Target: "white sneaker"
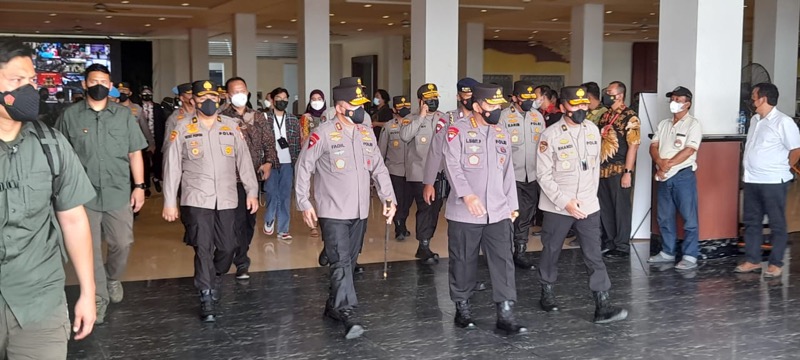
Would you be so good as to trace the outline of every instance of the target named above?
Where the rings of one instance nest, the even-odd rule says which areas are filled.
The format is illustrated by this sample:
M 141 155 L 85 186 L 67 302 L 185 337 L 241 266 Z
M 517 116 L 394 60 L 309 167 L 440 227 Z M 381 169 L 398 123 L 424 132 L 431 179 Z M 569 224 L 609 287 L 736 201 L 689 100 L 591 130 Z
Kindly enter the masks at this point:
M 273 234 L 274 234 L 274 221 L 271 223 L 266 223 L 265 221 L 263 229 L 264 234 L 269 236 Z
M 684 256 L 682 259 L 675 267 L 676 270 L 688 270 L 696 268 L 698 266 L 697 263 L 696 259 L 690 256 Z
M 288 233 L 279 233 L 278 236 L 279 239 L 282 240 L 291 240 L 294 238 Z
M 648 259 L 648 263 L 670 263 L 670 262 L 674 263 L 676 257 L 665 254 L 662 250 L 662 252 L 659 252 L 656 256 L 652 256 Z

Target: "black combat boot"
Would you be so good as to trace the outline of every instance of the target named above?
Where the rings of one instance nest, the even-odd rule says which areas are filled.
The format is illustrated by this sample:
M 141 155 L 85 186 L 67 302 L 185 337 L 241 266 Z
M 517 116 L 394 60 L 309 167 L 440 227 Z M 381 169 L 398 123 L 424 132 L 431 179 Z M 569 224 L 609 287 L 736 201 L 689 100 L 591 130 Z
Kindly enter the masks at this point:
M 515 243 L 514 247 L 514 251 L 513 258 L 515 266 L 521 269 L 530 270 L 535 270 L 536 268 L 532 261 L 527 256 L 526 252 L 527 248 L 527 244 Z
M 606 291 L 596 291 L 592 293 L 595 300 L 596 306 L 594 319 L 594 323 L 600 324 L 604 324 L 623 320 L 627 318 L 628 314 L 627 310 L 616 307 L 611 305 L 609 293 Z
M 200 294 L 200 300 L 201 306 L 200 317 L 202 322 L 206 323 L 210 323 L 215 322 L 215 308 L 214 301 L 212 298 L 211 290 L 203 290 Z
M 516 323 L 514 318 L 513 311 L 514 301 L 504 301 L 497 304 L 497 319 L 496 328 L 510 335 L 520 334 L 529 332 L 527 328 Z
M 553 289 L 553 285 L 549 284 L 543 284 L 541 288 L 541 295 L 540 304 L 543 310 L 547 312 L 552 312 L 559 311 L 559 309 Z
M 425 240 L 420 240 L 418 248 L 415 257 L 421 260 L 427 264 L 433 264 L 437 262 L 439 258 L 438 254 L 431 251 L 429 247 L 430 242 L 429 238 Z
M 477 328 L 471 316 L 471 312 L 470 307 L 468 299 L 467 301 L 456 301 L 456 314 L 454 320 L 455 325 L 462 328 L 469 330 L 473 330 Z
M 353 268 L 353 274 L 355 275 L 364 273 L 365 271 L 364 267 L 356 263 Z
M 325 266 L 329 265 L 329 260 L 326 253 L 326 249 L 324 246 L 318 258 L 318 262 L 320 266 Z
M 326 301 L 326 304 L 323 315 L 324 316 L 336 321 L 341 321 L 341 318 L 338 311 L 334 308 L 333 304 L 333 300 L 334 299 L 330 298 Z
M 345 338 L 349 340 L 359 338 L 365 331 L 365 330 L 358 320 L 353 310 L 354 309 L 345 309 L 338 312 L 345 329 Z
M 401 241 L 405 240 L 408 235 L 407 234 L 408 232 L 404 224 L 405 223 L 398 220 L 394 220 L 395 230 L 395 238 L 397 241 Z

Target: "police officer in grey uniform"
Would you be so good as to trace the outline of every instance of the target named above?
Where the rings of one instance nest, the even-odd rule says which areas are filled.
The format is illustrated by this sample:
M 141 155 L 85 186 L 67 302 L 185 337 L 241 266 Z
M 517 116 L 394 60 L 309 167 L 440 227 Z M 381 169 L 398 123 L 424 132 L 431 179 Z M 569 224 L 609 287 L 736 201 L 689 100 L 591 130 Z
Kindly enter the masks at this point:
M 214 322 L 216 318 L 215 302 L 219 302 L 222 276 L 230 270 L 238 244 L 234 227 L 238 202 L 237 171 L 240 177 L 246 192 L 247 209 L 253 214 L 258 210 L 258 184 L 248 148 L 235 119 L 219 115 L 219 95 L 216 84 L 208 80 L 194 82 L 192 86 L 194 101 L 197 107 L 196 116 L 179 121 L 169 135 L 170 144 L 165 158 L 164 201 L 163 218 L 171 223 L 180 217 L 176 199 L 179 184 L 182 190 L 180 216 L 186 230 L 185 242 L 195 249 L 195 269 L 194 284 L 200 293 L 201 307 L 200 315 L 203 322 Z
M 536 155 L 539 139 L 545 127 L 544 117 L 533 107 L 536 97 L 533 84 L 526 81 L 516 81 L 514 85 L 512 96 L 512 105 L 502 111 L 500 123 L 509 132 L 515 173 L 520 215 L 514 222 L 514 263 L 519 269 L 536 270 L 533 261 L 526 256 L 527 247 L 532 220 L 538 206 L 539 190 L 536 172 Z
M 405 96 L 395 96 L 393 99 L 394 115 L 394 119 L 388 122 L 384 126 L 385 130 L 380 133 L 379 144 L 379 148 L 384 158 L 384 162 L 390 173 L 393 189 L 398 201 L 397 208 L 397 212 L 394 218 L 395 234 L 396 240 L 401 241 L 410 236 L 406 223 L 412 199 L 410 188 L 405 176 L 405 171 L 406 143 L 400 139 L 400 131 L 403 121 L 410 113 L 410 104 Z
M 417 206 L 416 219 L 416 229 L 415 233 L 419 244 L 415 257 L 428 264 L 432 264 L 438 261 L 439 255 L 431 251 L 429 246 L 439 220 L 439 214 L 443 202 L 441 198 L 428 204 L 423 197 L 423 182 L 424 170 L 427 158 L 436 129 L 442 129 L 448 123 L 447 116 L 443 113 L 437 110 L 439 105 L 439 95 L 437 85 L 428 83 L 421 86 L 417 92 L 417 97 L 420 103 L 420 112 L 411 116 L 411 119 L 404 121 L 401 131 L 401 139 L 407 143 L 408 147 L 406 162 L 406 177 Z
M 561 110 L 564 114 L 562 118 L 546 129 L 541 136 L 537 158 L 537 173 L 542 193 L 538 207 L 544 212 L 542 235 L 543 249 L 539 266 L 540 282 L 542 286 L 540 304 L 544 310 L 550 312 L 559 310 L 553 289 L 558 274 L 557 263 L 567 233 L 574 225 L 589 275 L 589 286 L 593 293 L 596 304 L 594 323 L 607 323 L 627 318 L 627 311 L 610 305 L 609 292 L 611 285 L 601 253 L 600 204 L 597 196 L 600 166 L 600 134 L 596 125 L 586 119 L 589 101 L 585 88 L 572 86 L 561 89 Z
M 347 87 L 356 86 L 361 87 L 362 91 L 366 91 L 366 86 L 362 85 L 361 77 L 346 77 L 340 79 L 339 86 L 343 87 Z M 324 112 L 320 118 L 320 124 L 330 119 L 336 118 L 336 111 L 335 105 L 330 107 Z M 363 125 L 371 129 L 371 116 L 367 113 L 364 117 Z
M 168 145 L 170 144 L 169 135 L 175 128 L 178 122 L 187 119 L 192 119 L 195 115 L 195 106 L 192 102 L 192 83 L 185 83 L 177 86 L 178 94 L 181 104 L 180 108 L 176 111 L 173 111 L 166 121 L 166 125 L 164 142 L 162 145 L 162 152 L 166 154 Z
M 459 122 L 447 129 L 445 156 L 447 174 L 452 186 L 452 194 L 448 198 L 445 216 L 448 221 L 449 278 L 451 299 L 456 303 L 456 315 L 454 321 L 457 326 L 468 329 L 477 328 L 471 316 L 469 300 L 475 288 L 478 258 L 481 248 L 486 255 L 492 284 L 493 299 L 497 307 L 497 328 L 510 334 L 525 333 L 528 329 L 516 323 L 513 313 L 513 307 L 516 300 L 515 271 L 511 252 L 512 232 L 512 221 L 519 215 L 513 163 L 508 133 L 498 124 L 505 99 L 501 86 L 480 84 L 473 88 L 473 115 L 468 122 Z
M 302 211 L 304 220 L 309 227 L 315 227 L 318 220 L 330 266 L 330 294 L 325 307 L 325 316 L 344 323 L 346 339 L 358 338 L 365 331 L 354 315 L 354 308 L 358 303 L 353 281 L 353 270 L 363 241 L 370 204 L 370 177 L 375 183 L 381 202 L 391 201 L 388 207 L 384 205 L 383 212 L 388 225 L 392 222 L 396 209 L 396 202 L 389 173 L 384 163 L 372 130 L 363 125 L 365 111 L 361 105 L 369 102 L 360 86 L 339 87 L 332 89 L 337 116 L 322 124 L 311 134 L 297 161 L 295 190 L 298 208 Z M 314 202 L 310 200 L 310 184 L 314 175 Z

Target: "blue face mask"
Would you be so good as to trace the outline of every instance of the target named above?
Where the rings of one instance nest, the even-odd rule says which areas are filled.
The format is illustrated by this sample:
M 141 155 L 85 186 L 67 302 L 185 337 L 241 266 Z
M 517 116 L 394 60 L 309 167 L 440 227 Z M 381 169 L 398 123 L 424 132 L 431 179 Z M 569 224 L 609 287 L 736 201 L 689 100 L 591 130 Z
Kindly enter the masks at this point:
M 376 97 L 376 98 L 373 99 L 373 103 L 375 106 L 379 106 L 380 105 L 380 101 L 379 101 L 380 99 Z

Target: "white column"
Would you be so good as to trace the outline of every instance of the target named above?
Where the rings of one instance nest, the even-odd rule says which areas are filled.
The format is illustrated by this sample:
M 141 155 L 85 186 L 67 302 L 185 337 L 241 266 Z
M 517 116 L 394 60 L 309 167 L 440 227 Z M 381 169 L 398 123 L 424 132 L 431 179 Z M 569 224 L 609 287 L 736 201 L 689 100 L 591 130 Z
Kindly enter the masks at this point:
M 189 55 L 189 44 L 188 40 L 161 39 L 153 41 L 153 84 L 154 98 L 157 99 L 174 96 L 171 91 L 176 85 L 190 81 L 190 68 L 186 66 L 185 60 Z
M 456 87 L 458 71 L 458 24 L 459 0 L 438 0 L 434 1 L 420 0 L 412 0 L 411 21 L 411 93 L 413 108 L 417 109 L 416 92 L 417 88 L 426 82 L 434 83 L 438 86 L 440 95 L 440 109 L 446 111 L 456 108 Z
M 458 78 L 470 77 L 480 82 L 483 78 L 484 48 L 484 23 L 465 23 L 460 27 L 459 46 L 459 67 Z
M 256 95 L 258 87 L 258 80 L 257 57 L 255 50 L 256 38 L 256 14 L 242 14 L 238 13 L 233 15 L 233 47 L 232 51 L 233 55 L 233 74 L 228 78 L 237 76 L 245 79 L 252 94 L 250 100 L 255 109 L 257 99 Z
M 309 92 L 315 89 L 320 89 L 326 92 L 326 97 L 332 101 L 332 93 L 325 89 L 331 89 L 331 63 L 330 30 L 329 1 L 309 0 L 298 0 L 299 5 L 298 38 L 298 80 L 299 84 L 298 109 L 305 109 Z
M 208 35 L 208 29 L 193 28 L 189 30 L 189 56 L 191 81 L 205 80 L 209 78 L 209 58 Z
M 344 48 L 342 44 L 331 44 L 330 53 L 330 84 L 331 88 L 321 89 L 326 95 L 326 100 L 330 105 L 332 102 L 332 98 L 331 87 L 338 85 L 339 81 L 343 77 L 343 48 Z
M 385 82 L 387 90 L 391 96 L 409 95 L 403 93 L 403 79 L 404 63 L 403 52 L 404 40 L 402 35 L 387 36 L 384 40 L 384 61 L 382 61 L 383 66 L 386 71 L 386 78 Z
M 780 93 L 777 109 L 793 117 L 796 110 L 797 62 L 798 33 L 800 22 L 800 0 L 757 0 L 755 4 L 754 31 L 752 48 L 753 52 L 752 61 L 764 66 Z
M 689 1 L 664 1 L 660 2 L 658 77 L 658 96 L 662 97 L 677 86 L 685 86 L 693 92 L 692 113 L 702 122 L 704 134 L 736 134 L 740 99 L 740 90 L 744 5 L 743 0 L 691 0 Z M 662 101 L 658 110 L 659 119 L 667 118 L 669 114 L 666 101 Z
M 604 22 L 604 4 L 585 4 L 572 7 L 571 26 L 572 33 L 571 38 L 570 65 L 571 71 L 568 85 L 576 85 L 591 81 L 601 83 L 603 72 L 603 44 Z

